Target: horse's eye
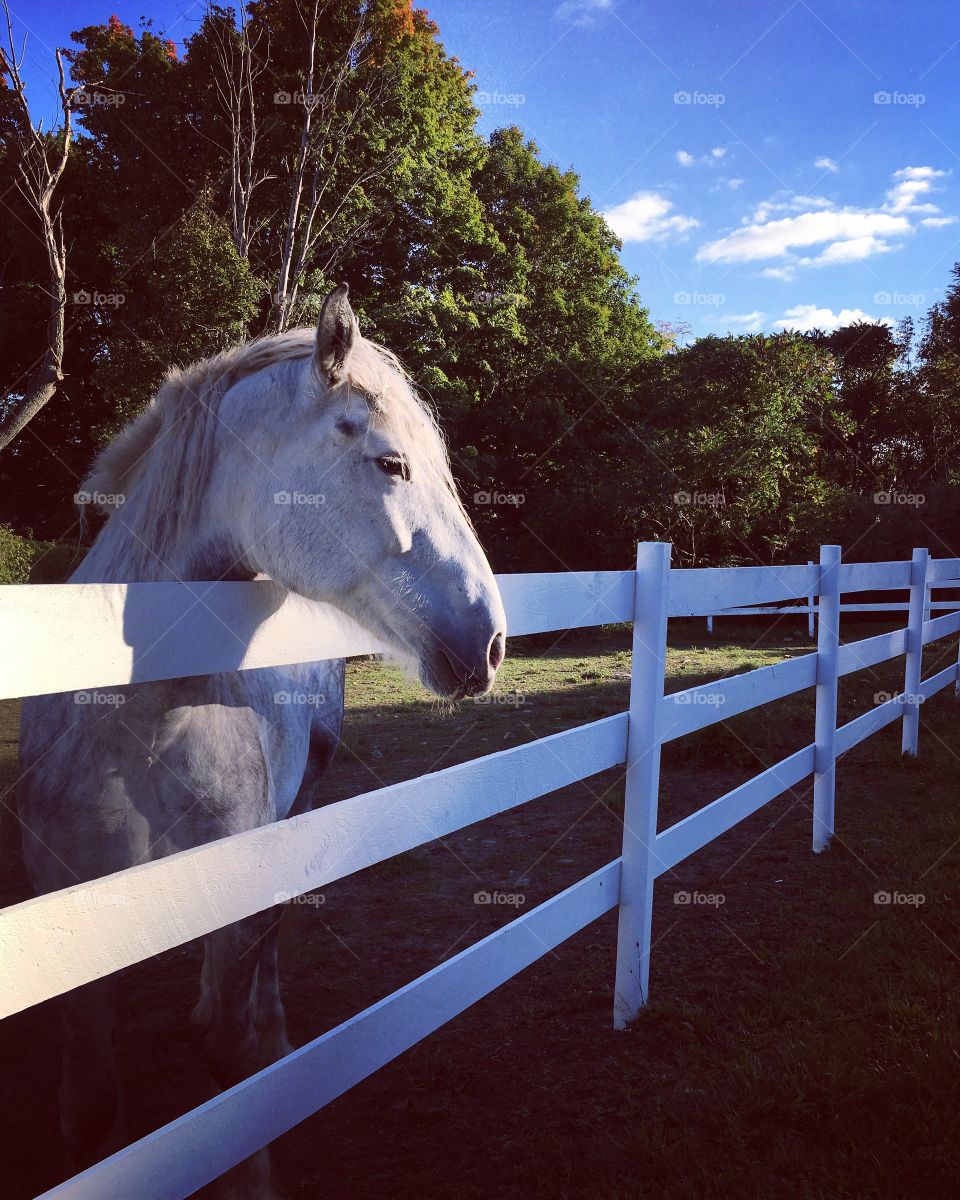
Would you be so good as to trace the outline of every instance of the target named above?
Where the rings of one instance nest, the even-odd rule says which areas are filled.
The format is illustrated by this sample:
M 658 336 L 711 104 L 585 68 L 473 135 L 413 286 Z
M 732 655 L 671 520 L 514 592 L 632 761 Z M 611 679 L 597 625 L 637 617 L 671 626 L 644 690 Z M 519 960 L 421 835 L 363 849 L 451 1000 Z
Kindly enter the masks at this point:
M 405 481 L 409 481 L 410 477 L 409 467 L 405 459 L 401 455 L 393 454 L 389 454 L 383 456 L 376 460 L 379 467 L 385 474 L 398 477 Z

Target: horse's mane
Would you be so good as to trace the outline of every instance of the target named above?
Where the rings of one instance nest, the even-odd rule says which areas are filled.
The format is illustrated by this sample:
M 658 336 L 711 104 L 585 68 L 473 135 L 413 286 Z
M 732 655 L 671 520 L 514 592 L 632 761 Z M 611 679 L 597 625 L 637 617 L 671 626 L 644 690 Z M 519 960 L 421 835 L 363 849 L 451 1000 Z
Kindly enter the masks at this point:
M 280 335 L 264 337 L 231 348 L 184 368 L 173 368 L 148 406 L 97 456 L 83 491 L 105 513 L 118 510 L 142 477 L 155 472 L 157 484 L 180 493 L 180 505 L 158 504 L 147 518 L 156 528 L 142 531 L 150 545 L 166 546 L 190 517 L 190 502 L 201 494 L 212 462 L 213 438 L 221 397 L 239 381 L 269 367 L 300 362 L 313 356 L 316 334 L 314 329 L 296 329 Z M 376 418 L 397 419 L 422 436 L 428 427 L 436 436 L 444 469 L 450 470 L 442 437 L 434 414 L 415 392 L 401 363 L 388 349 L 361 337 L 355 345 L 349 363 L 350 380 L 368 400 Z
M 83 490 L 104 511 L 113 511 L 119 507 L 147 466 L 150 453 L 161 439 L 170 441 L 169 452 L 181 451 L 181 466 L 202 467 L 203 454 L 190 454 L 187 442 L 193 440 L 208 443 L 207 428 L 223 394 L 238 381 L 268 366 L 305 357 L 312 352 L 315 334 L 308 330 L 296 330 L 284 335 L 263 338 L 233 347 L 183 368 L 172 368 L 148 405 L 96 458 Z M 189 494 L 190 478 L 184 478 L 181 470 L 179 482 L 185 494 Z

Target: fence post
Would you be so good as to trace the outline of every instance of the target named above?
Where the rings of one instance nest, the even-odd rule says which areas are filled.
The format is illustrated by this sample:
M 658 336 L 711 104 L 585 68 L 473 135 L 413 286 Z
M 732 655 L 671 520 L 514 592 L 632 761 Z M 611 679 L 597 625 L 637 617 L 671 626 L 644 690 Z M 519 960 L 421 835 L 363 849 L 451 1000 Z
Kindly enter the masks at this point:
M 660 763 L 660 743 L 656 730 L 659 705 L 664 692 L 671 545 L 662 543 L 645 543 L 638 545 L 635 587 L 631 682 L 628 731 L 614 1015 L 614 1028 L 623 1029 L 637 1016 L 648 995 L 653 889 L 656 872 L 653 859 L 657 822 Z
M 957 661 L 958 670 L 957 679 L 955 685 L 955 696 L 960 697 L 960 643 L 958 643 L 958 663 Z
M 902 752 L 913 756 L 917 755 L 919 727 L 920 700 L 919 695 L 922 667 L 922 627 L 926 609 L 928 558 L 928 550 L 924 548 L 915 548 L 912 555 L 908 626 L 906 636 L 906 661 L 905 665 L 902 734 Z
M 814 777 L 813 799 L 814 803 L 812 847 L 817 854 L 826 848 L 834 832 L 835 802 L 836 727 L 837 719 L 839 630 L 841 597 L 840 574 L 841 547 L 835 545 L 823 545 L 820 550 L 818 587 L 819 608 L 816 697 Z
M 811 591 L 808 596 L 808 637 L 812 639 L 815 632 L 815 615 L 816 591 Z M 808 560 L 807 566 L 814 566 L 812 561 Z
M 955 685 L 955 695 L 960 698 L 960 642 L 958 642 L 958 657 L 957 661 L 958 671 L 957 679 Z M 955 597 L 951 596 L 949 601 L 954 607 L 946 611 L 960 612 L 960 604 Z M 951 585 L 951 591 L 955 590 L 955 586 Z

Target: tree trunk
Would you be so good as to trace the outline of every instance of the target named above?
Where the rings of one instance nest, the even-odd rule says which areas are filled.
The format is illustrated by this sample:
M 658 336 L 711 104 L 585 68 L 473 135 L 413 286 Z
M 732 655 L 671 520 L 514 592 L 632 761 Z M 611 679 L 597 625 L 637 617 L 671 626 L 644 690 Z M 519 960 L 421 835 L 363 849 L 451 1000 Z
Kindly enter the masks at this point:
M 49 311 L 46 332 L 46 346 L 42 358 L 31 374 L 22 394 L 8 395 L 0 410 L 0 451 L 7 447 L 57 392 L 63 377 L 62 369 L 65 335 L 66 289 L 66 251 L 61 214 L 54 206 L 54 196 L 69 159 L 72 135 L 72 106 L 77 88 L 67 88 L 61 50 L 55 50 L 59 79 L 59 95 L 64 124 L 58 140 L 42 133 L 42 126 L 33 123 L 20 70 L 21 57 L 17 57 L 8 0 L 0 0 L 7 27 L 7 47 L 0 46 L 0 63 L 13 94 L 13 143 L 17 151 L 18 188 L 34 209 L 44 237 L 48 260 Z
M 47 325 L 46 348 L 40 364 L 33 370 L 20 398 L 7 400 L 0 415 L 0 450 L 5 449 L 22 431 L 33 418 L 55 395 L 63 378 L 62 366 L 64 349 L 66 296 L 65 281 L 65 250 L 62 239 L 62 233 L 47 213 L 42 213 L 48 255 L 50 304 Z

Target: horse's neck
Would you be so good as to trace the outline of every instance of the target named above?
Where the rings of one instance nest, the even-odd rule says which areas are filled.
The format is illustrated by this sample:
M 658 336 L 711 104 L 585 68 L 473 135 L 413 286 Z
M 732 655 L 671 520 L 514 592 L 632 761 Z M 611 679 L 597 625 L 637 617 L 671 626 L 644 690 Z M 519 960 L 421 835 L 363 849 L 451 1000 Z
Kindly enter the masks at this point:
M 159 547 L 150 543 L 151 521 L 143 522 L 133 504 L 151 504 L 149 494 L 138 499 L 131 497 L 128 505 L 110 517 L 79 567 L 69 579 L 74 583 L 189 582 L 241 577 L 229 574 L 226 550 L 218 555 L 212 543 L 188 530 L 173 547 Z M 126 720 L 138 722 L 143 739 L 149 740 L 150 730 L 174 708 L 223 701 L 224 690 L 231 686 L 223 675 L 199 675 L 127 686 L 124 693 L 131 704 Z M 100 715 L 89 709 L 87 715 L 99 719 Z
M 127 504 L 110 517 L 81 564 L 71 577 L 71 582 L 160 582 L 252 578 L 251 574 L 236 561 L 236 556 L 222 540 L 205 535 L 197 529 L 185 529 L 173 544 L 157 545 L 156 523 L 142 519 L 150 504 L 171 502 L 169 497 L 155 498 L 148 493 L 131 496 Z
M 117 583 L 170 580 L 178 577 L 170 566 L 165 566 L 148 545 L 140 543 L 137 537 L 122 525 L 118 514 L 111 517 L 98 536 L 83 561 L 71 577 L 71 582 L 113 582 Z

